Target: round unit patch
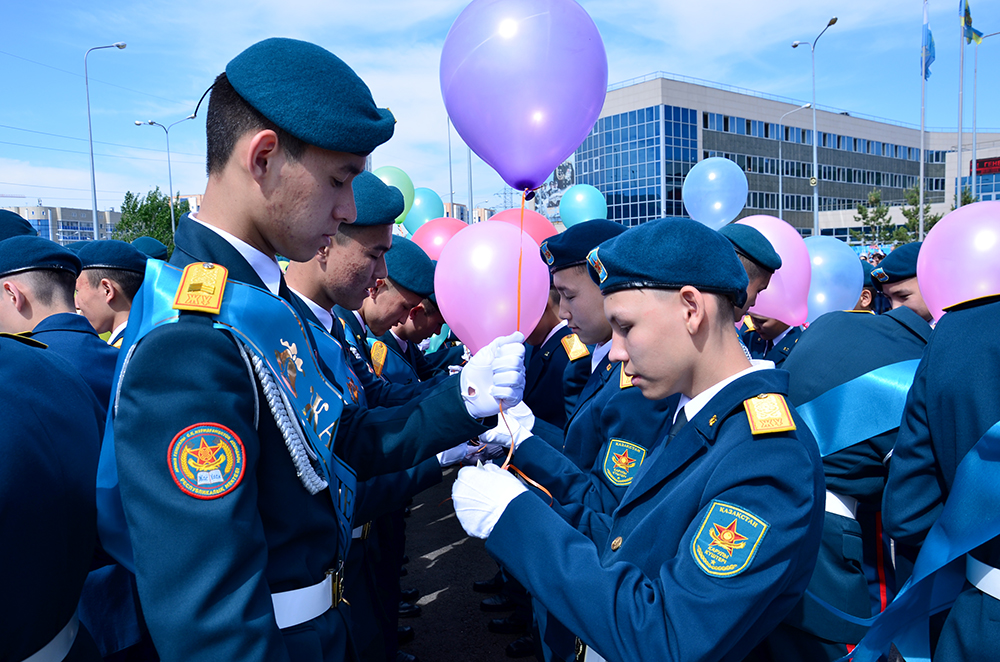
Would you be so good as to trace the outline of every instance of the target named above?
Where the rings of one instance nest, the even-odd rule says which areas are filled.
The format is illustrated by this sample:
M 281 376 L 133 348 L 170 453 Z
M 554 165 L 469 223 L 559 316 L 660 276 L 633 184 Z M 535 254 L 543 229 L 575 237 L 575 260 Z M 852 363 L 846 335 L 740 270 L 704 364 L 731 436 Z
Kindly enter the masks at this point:
M 185 493 L 198 499 L 214 499 L 229 493 L 240 484 L 245 468 L 245 457 L 243 444 L 237 435 L 226 427 L 213 423 L 198 423 L 183 430 L 172 440 L 168 452 L 168 460 L 172 477 L 180 489 Z

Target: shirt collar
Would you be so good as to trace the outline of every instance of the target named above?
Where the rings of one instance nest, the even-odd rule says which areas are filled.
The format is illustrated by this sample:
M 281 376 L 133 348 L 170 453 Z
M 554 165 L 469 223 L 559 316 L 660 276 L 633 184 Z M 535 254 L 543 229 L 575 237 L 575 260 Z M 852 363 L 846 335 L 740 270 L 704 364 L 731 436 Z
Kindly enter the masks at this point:
M 352 311 L 362 328 L 364 335 L 368 335 L 368 328 L 366 324 L 359 311 L 355 310 L 356 311 Z
M 127 319 L 126 321 L 117 326 L 112 332 L 107 341 L 108 345 L 113 345 L 120 338 L 124 331 L 127 325 Z
M 591 363 L 591 374 L 595 371 L 598 365 L 609 352 L 611 347 L 611 342 L 610 340 L 603 343 L 597 344 L 592 354 Z
M 789 326 L 786 330 L 777 336 L 772 340 L 772 346 L 777 347 L 783 338 L 787 336 L 795 327 Z
M 683 407 L 688 422 L 692 420 L 706 404 L 729 384 L 750 373 L 766 369 L 773 369 L 775 364 L 771 361 L 761 360 L 751 360 L 750 367 L 719 382 L 698 394 L 693 399 L 682 394 L 674 417 L 674 421 Z
M 262 252 L 228 232 L 198 219 L 194 213 L 189 213 L 189 218 L 217 234 L 238 251 L 273 294 L 278 295 L 281 278 L 281 269 L 276 259 L 269 257 Z
M 289 288 L 292 292 L 302 300 L 316 317 L 328 333 L 332 332 L 333 318 L 331 312 L 323 308 L 306 296 L 293 288 Z
M 404 355 L 406 354 L 408 346 L 408 341 L 401 339 L 395 332 L 390 329 L 390 332 L 396 341 Z

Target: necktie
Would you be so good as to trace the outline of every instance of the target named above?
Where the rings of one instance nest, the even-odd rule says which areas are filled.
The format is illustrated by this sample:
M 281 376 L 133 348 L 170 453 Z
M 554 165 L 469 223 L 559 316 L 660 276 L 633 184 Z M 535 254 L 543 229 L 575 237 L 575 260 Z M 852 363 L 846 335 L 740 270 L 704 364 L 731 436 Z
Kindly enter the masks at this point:
M 670 429 L 669 429 L 666 442 L 668 443 L 676 436 L 679 431 L 688 421 L 685 410 L 682 408 Z

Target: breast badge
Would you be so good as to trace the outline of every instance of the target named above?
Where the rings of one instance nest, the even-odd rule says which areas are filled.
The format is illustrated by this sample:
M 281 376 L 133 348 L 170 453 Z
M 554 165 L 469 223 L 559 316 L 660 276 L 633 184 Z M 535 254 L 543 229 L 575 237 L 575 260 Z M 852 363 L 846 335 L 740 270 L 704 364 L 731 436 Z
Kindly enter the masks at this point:
M 737 506 L 718 501 L 713 501 L 692 543 L 692 554 L 699 567 L 707 574 L 717 577 L 730 577 L 740 574 L 749 566 L 769 526 L 766 522 L 744 509 Z
M 244 446 L 238 436 L 226 427 L 213 423 L 199 423 L 182 430 L 171 442 L 168 452 L 169 467 L 174 481 L 183 492 L 198 499 L 215 499 L 229 493 L 239 485 L 244 474 L 245 462 Z
M 634 443 L 619 439 L 611 439 L 607 450 L 603 468 L 605 475 L 612 484 L 619 486 L 625 486 L 630 484 L 643 461 L 646 454 L 646 449 Z

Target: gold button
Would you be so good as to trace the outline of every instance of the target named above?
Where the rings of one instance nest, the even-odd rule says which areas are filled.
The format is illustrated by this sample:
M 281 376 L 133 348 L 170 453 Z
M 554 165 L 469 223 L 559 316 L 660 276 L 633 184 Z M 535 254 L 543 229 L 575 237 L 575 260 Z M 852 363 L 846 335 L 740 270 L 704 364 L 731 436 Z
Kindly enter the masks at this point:
M 617 551 L 620 547 L 623 541 L 621 536 L 614 538 L 611 544 L 611 551 Z

